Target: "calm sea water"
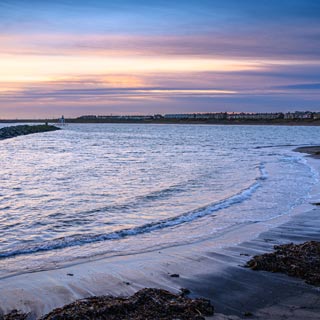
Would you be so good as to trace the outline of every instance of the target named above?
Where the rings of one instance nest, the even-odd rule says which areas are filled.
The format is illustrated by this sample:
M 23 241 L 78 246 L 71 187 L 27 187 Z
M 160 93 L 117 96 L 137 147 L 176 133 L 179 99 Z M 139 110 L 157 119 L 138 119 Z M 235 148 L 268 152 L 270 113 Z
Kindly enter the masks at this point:
M 66 126 L 62 131 L 31 135 L 0 141 L 1 176 L 0 195 L 0 277 L 11 273 L 48 267 L 80 258 L 87 258 L 99 255 L 125 254 L 196 241 L 228 232 L 240 225 L 271 221 L 275 217 L 288 214 L 297 206 L 308 201 L 310 191 L 318 182 L 318 173 L 308 163 L 303 155 L 292 151 L 295 146 L 319 144 L 320 127 L 239 126 L 171 125 L 82 124 Z

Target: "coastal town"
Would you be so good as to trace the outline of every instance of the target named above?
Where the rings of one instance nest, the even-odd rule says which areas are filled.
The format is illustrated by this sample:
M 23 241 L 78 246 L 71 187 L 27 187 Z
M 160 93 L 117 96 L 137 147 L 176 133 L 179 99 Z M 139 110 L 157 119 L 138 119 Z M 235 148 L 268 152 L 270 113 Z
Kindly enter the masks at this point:
M 0 123 L 47 123 L 63 125 L 70 123 L 164 123 L 175 123 L 210 124 L 254 124 L 297 125 L 320 125 L 320 111 L 315 112 L 309 111 L 297 111 L 293 112 L 256 113 L 240 112 L 221 112 L 201 113 L 203 112 L 194 113 L 152 114 L 154 115 L 132 114 L 123 115 L 119 114 L 99 115 L 84 115 L 77 117 L 68 117 L 62 116 L 58 117 L 46 118 L 10 119 L 0 118 Z
M 126 121 L 154 121 L 165 122 L 186 121 L 193 122 L 191 121 L 219 122 L 262 121 L 284 122 L 297 121 L 305 121 L 310 122 L 320 120 L 320 112 L 302 111 L 297 111 L 295 112 L 290 112 L 284 113 L 280 112 L 274 113 L 247 113 L 243 112 L 237 113 L 233 112 L 201 113 L 191 113 L 171 114 L 137 115 L 84 115 L 74 119 L 77 122 L 85 121 L 92 122 Z

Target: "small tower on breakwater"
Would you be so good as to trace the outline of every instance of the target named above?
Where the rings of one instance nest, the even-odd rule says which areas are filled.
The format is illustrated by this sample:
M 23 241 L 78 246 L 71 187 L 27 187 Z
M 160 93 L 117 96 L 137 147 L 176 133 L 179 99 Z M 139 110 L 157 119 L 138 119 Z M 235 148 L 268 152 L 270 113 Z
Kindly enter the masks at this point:
M 63 114 L 59 120 L 59 124 L 61 125 L 65 125 L 65 119 Z

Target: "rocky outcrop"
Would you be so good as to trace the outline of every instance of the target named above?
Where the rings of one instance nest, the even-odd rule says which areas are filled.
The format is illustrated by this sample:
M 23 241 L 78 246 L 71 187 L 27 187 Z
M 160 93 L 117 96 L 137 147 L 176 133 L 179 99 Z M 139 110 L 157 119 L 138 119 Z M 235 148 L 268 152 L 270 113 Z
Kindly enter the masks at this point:
M 283 245 L 275 246 L 275 252 L 253 257 L 245 266 L 255 270 L 262 270 L 274 272 L 280 272 L 285 274 L 303 279 L 309 284 L 312 284 L 316 286 L 320 286 L 320 242 L 314 241 L 311 241 L 296 245 L 292 243 Z
M 19 126 L 15 126 L 5 127 L 0 129 L 0 140 L 17 137 L 18 136 L 31 134 L 51 131 L 60 130 L 61 129 L 57 127 L 52 125 L 17 125 Z
M 204 299 L 192 299 L 188 298 L 183 295 L 176 295 L 164 290 L 156 289 L 142 289 L 131 297 L 127 298 L 101 297 L 94 297 L 78 301 L 65 307 L 54 310 L 49 314 L 42 318 L 42 320 L 93 319 L 97 319 L 114 320 L 118 319 L 127 320 L 143 320 L 147 319 L 158 320 L 170 319 L 193 320 L 205 320 L 204 316 L 208 316 L 213 314 L 213 308 L 210 302 Z
M 79 300 L 73 303 L 54 310 L 40 319 L 42 320 L 74 320 L 81 319 L 94 320 L 98 319 L 103 320 L 171 320 L 175 319 L 186 320 L 204 320 L 206 316 L 210 316 L 214 314 L 214 309 L 209 300 L 203 299 L 191 299 L 185 296 L 186 289 L 182 290 L 181 294 L 177 295 L 161 289 L 150 289 L 146 288 L 139 291 L 130 297 L 126 298 L 107 296 L 95 297 Z M 10 314 L 5 316 L 4 320 L 22 320 L 27 319 L 28 315 L 21 314 L 15 310 Z

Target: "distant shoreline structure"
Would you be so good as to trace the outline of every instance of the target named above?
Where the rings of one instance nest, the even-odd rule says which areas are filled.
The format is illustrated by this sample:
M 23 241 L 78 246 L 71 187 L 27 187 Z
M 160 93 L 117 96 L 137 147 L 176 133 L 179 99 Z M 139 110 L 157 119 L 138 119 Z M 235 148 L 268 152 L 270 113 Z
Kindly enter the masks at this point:
M 122 120 L 120 119 L 129 120 L 196 120 L 275 120 L 279 119 L 288 120 L 305 119 L 320 120 L 320 112 L 302 111 L 292 112 L 284 113 L 280 112 L 274 113 L 247 113 L 243 112 L 239 113 L 232 112 L 232 113 L 225 112 L 209 113 L 192 113 L 170 114 L 138 115 L 84 115 L 77 118 L 77 119 L 88 120 Z
M 63 123 L 169 123 L 220 124 L 288 124 L 297 125 L 301 124 L 320 125 L 320 112 L 301 111 L 282 113 L 283 112 L 270 113 L 247 113 L 243 112 L 237 113 L 234 112 L 230 113 L 225 112 L 209 113 L 190 113 L 172 114 L 136 115 L 84 115 L 74 118 L 63 118 Z M 61 121 L 61 117 L 56 119 L 0 119 L 0 123 L 11 122 L 57 122 Z

